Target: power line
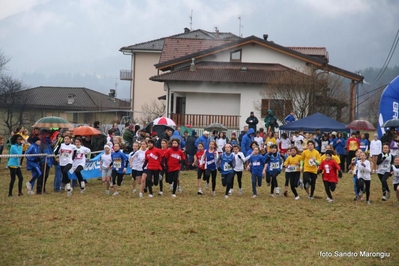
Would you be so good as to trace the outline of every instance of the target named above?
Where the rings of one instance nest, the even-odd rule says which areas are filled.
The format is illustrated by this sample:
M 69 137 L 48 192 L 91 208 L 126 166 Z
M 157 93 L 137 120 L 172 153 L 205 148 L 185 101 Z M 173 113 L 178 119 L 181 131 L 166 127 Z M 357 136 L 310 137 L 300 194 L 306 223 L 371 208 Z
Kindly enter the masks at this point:
M 389 64 L 391 59 L 392 58 L 397 46 L 397 45 L 399 41 L 399 37 L 398 39 L 399 33 L 399 28 L 394 39 L 393 43 L 386 59 L 380 71 L 374 79 L 374 80 L 368 83 L 371 84 L 371 85 L 378 81 L 381 78 Z
M 373 92 L 381 89 L 386 87 L 388 84 L 389 83 L 385 84 L 376 88 L 365 93 L 361 95 L 356 96 L 358 97 L 362 97 Z

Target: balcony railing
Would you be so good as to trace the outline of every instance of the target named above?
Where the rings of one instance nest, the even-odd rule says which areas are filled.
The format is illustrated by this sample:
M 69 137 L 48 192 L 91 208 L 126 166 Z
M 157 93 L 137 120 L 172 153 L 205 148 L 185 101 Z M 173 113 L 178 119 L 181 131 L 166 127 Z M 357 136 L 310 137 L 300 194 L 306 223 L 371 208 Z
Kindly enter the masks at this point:
M 240 116 L 226 115 L 215 115 L 195 114 L 171 114 L 171 119 L 175 121 L 178 126 L 184 126 L 188 124 L 195 128 L 202 128 L 206 127 L 210 124 L 215 123 L 219 123 L 223 124 L 226 128 L 231 129 L 239 129 L 239 122 Z
M 132 71 L 128 70 L 120 70 L 120 80 L 132 80 Z

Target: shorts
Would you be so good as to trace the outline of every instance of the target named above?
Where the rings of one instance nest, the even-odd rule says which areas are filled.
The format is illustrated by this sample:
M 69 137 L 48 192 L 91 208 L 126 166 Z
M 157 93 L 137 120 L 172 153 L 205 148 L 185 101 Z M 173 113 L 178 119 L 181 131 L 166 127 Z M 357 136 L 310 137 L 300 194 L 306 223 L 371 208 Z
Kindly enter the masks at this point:
M 106 178 L 111 176 L 112 170 L 112 168 L 108 168 L 110 169 L 102 169 L 102 179 L 106 179 Z
M 137 179 L 135 178 L 142 176 L 143 172 L 144 171 L 133 170 L 132 168 L 131 176 L 132 174 L 132 179 L 135 180 Z

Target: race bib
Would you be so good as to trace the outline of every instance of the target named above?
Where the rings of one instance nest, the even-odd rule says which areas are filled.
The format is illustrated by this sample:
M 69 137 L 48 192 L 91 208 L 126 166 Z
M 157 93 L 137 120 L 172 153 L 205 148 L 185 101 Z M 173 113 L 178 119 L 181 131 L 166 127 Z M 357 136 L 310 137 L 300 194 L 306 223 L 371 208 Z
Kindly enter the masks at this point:
M 316 162 L 312 159 L 311 158 L 308 162 L 310 166 L 316 166 Z
M 298 166 L 296 165 L 291 165 L 288 167 L 289 171 L 290 171 L 294 172 L 298 170 Z
M 121 168 L 122 164 L 121 160 L 119 159 L 115 159 L 113 164 L 116 170 L 119 170 Z
M 223 167 L 224 171 L 228 171 L 232 170 L 232 166 L 230 164 L 226 163 L 225 163 Z
M 276 169 L 278 169 L 280 166 L 278 162 L 275 162 L 270 164 L 270 168 L 271 170 Z
M 260 162 L 253 162 L 252 165 L 255 166 L 260 166 Z

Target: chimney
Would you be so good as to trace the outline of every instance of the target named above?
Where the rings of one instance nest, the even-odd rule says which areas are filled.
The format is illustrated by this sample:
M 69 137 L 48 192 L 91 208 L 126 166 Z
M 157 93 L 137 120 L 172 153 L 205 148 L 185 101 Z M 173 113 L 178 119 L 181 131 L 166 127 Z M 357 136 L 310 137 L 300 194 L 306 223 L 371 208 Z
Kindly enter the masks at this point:
M 268 34 L 263 34 L 263 38 L 266 42 L 268 38 Z
M 115 102 L 116 94 L 116 90 L 114 89 L 110 89 L 110 91 L 109 96 L 111 100 Z
M 68 105 L 71 105 L 75 103 L 75 101 L 76 95 L 72 94 L 68 94 L 68 98 L 67 101 Z
M 189 33 L 190 31 L 190 29 L 186 27 L 184 29 L 184 33 Z
M 189 69 L 191 72 L 196 71 L 195 62 L 195 58 L 192 58 L 192 63 L 190 65 L 190 69 Z
M 215 27 L 215 34 L 216 38 L 219 38 L 219 31 L 217 27 Z

